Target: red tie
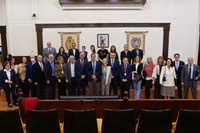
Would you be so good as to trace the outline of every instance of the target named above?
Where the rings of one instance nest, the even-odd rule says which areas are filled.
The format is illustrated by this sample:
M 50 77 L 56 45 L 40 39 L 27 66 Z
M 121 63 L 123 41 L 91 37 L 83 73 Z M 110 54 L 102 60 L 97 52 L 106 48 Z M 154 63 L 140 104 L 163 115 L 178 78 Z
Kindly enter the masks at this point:
M 125 50 L 125 54 L 127 58 L 127 52 Z
M 81 61 L 81 66 L 83 69 L 83 61 Z

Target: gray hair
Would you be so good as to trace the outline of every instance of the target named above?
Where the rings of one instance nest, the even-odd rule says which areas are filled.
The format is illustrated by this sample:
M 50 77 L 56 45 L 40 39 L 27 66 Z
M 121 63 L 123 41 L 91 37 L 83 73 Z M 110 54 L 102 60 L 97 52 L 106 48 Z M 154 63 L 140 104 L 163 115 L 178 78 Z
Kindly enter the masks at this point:
M 75 59 L 76 58 L 72 55 L 71 54 L 69 58 L 73 57 L 71 58 Z
M 188 61 L 190 58 L 194 61 L 194 58 L 192 57 L 188 57 Z
M 147 56 L 147 61 L 149 57 L 150 58 L 152 62 L 151 63 L 150 65 L 152 65 L 150 66 L 154 65 L 153 60 L 151 56 L 149 56 L 148 58 Z M 148 62 L 147 63 L 148 65 Z
M 49 56 L 47 57 L 53 56 L 54 58 L 54 55 L 53 54 L 49 54 Z
M 105 58 L 101 61 L 105 62 L 104 61 L 108 62 L 109 61 Z

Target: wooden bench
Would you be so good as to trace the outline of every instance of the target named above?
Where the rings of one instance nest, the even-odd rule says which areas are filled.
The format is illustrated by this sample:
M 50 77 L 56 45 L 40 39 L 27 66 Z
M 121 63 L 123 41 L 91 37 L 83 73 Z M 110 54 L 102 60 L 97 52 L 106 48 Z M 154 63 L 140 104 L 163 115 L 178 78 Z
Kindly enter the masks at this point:
M 181 109 L 200 110 L 200 100 L 196 99 L 197 100 L 189 99 L 176 99 L 166 100 L 162 99 L 158 100 L 154 99 L 134 100 L 130 100 L 126 98 L 125 99 L 107 100 L 39 100 L 37 105 L 36 110 L 42 110 L 57 109 L 60 122 L 63 122 L 64 115 L 64 111 L 65 109 L 78 110 L 83 110 L 95 108 L 97 118 L 102 118 L 104 109 L 106 108 L 111 109 L 115 109 L 117 110 L 134 108 L 135 110 L 135 117 L 138 118 L 141 109 L 149 109 L 153 110 L 166 109 L 171 109 L 172 111 L 172 121 L 176 121 L 178 115 L 178 111 Z M 23 99 L 22 95 L 20 94 L 21 95 L 18 101 L 19 105 L 20 114 L 23 121 L 24 122 L 26 121 L 25 116 L 24 110 L 21 104 L 21 102 Z

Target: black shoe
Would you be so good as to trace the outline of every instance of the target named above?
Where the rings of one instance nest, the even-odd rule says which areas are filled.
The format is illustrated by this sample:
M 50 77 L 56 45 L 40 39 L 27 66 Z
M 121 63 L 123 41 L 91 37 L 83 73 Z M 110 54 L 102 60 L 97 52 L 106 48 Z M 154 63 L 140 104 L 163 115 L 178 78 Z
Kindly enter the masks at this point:
M 13 107 L 10 103 L 8 106 L 9 107 L 11 107 L 9 108 Z
M 18 103 L 12 103 L 16 106 L 19 106 Z

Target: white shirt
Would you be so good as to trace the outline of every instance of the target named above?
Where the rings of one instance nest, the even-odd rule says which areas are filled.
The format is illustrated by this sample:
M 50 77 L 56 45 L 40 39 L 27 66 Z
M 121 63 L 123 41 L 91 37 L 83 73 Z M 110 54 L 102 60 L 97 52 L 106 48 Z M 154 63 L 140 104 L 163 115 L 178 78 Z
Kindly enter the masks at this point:
M 175 61 L 175 69 L 178 68 L 179 68 L 179 60 L 178 62 L 176 61 Z
M 71 77 L 75 77 L 75 75 L 74 64 L 70 63 L 71 67 Z
M 48 48 L 48 52 L 50 50 L 51 52 L 51 48 L 52 47 Z
M 76 49 L 73 49 L 73 53 L 75 57 Z
M 136 73 L 138 68 L 139 63 L 136 63 Z
M 8 71 L 5 69 L 3 70 L 6 72 L 8 79 L 9 80 L 5 80 L 5 84 L 6 83 L 11 80 L 11 72 L 10 74 L 11 70 L 10 68 Z M 9 84 L 10 89 L 11 88 L 11 84 Z

